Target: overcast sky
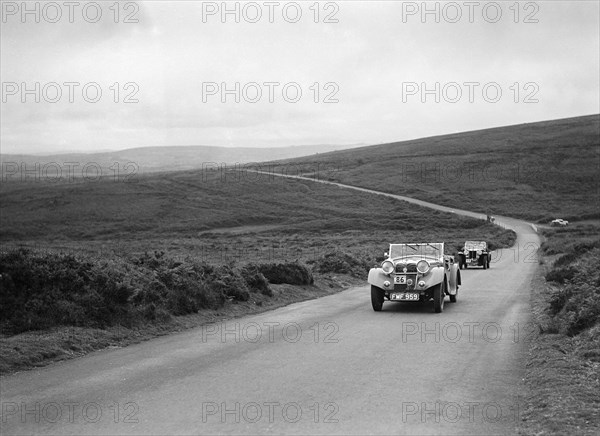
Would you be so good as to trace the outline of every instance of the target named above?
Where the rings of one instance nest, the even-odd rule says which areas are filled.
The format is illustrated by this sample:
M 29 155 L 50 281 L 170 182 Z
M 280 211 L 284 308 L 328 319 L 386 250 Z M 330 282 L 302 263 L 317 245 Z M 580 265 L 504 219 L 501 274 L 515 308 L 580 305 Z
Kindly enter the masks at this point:
M 385 2 L 363 1 L 315 2 L 227 3 L 227 8 L 240 11 L 221 16 L 221 2 L 130 2 L 115 9 L 112 2 L 100 2 L 102 17 L 93 4 L 82 2 L 71 10 L 63 2 L 27 4 L 32 13 L 22 14 L 21 2 L 2 2 L 1 59 L 2 95 L 1 145 L 3 153 L 47 153 L 59 151 L 88 151 L 162 145 L 274 146 L 310 144 L 374 144 L 482 128 L 599 113 L 599 86 L 599 2 L 554 2 L 480 2 L 476 4 L 427 2 L 433 12 L 423 16 L 421 2 Z

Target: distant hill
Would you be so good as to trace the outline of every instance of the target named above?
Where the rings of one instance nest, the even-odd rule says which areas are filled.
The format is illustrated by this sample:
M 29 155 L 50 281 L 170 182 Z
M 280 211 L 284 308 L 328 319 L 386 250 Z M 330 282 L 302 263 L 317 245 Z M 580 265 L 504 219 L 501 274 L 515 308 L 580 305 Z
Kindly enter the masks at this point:
M 115 175 L 115 162 L 119 162 L 119 180 L 128 181 L 128 175 L 169 171 L 211 169 L 217 164 L 225 163 L 230 170 L 234 164 L 261 162 L 261 169 L 317 177 L 363 187 L 410 196 L 448 206 L 486 213 L 513 216 L 540 222 L 562 217 L 570 221 L 600 218 L 600 115 L 585 116 L 487 129 L 371 146 L 349 146 L 345 149 L 334 151 L 345 146 L 328 145 L 275 148 L 231 148 L 200 146 L 148 147 L 92 154 L 68 154 L 51 156 L 2 155 L 2 180 L 31 181 L 36 174 L 10 174 L 16 163 L 24 163 L 28 170 L 37 164 L 75 162 L 81 163 L 77 174 L 81 175 L 81 165 L 97 162 L 105 176 Z M 234 180 L 242 173 L 234 166 Z M 88 179 L 94 177 L 94 168 L 89 168 Z M 388 211 L 378 210 L 372 212 L 384 216 Z M 49 167 L 47 180 L 52 178 L 52 166 Z M 123 167 L 133 161 L 138 167 Z
M 213 163 L 232 165 L 239 163 L 259 162 L 276 159 L 283 159 L 363 146 L 365 144 L 345 145 L 307 145 L 271 148 L 248 148 L 238 147 L 234 148 L 206 146 L 179 146 L 143 147 L 95 153 L 68 153 L 45 155 L 7 154 L 0 154 L 1 172 L 5 174 L 14 172 L 14 162 L 20 168 L 18 173 L 6 178 L 8 180 L 16 180 L 22 177 L 32 179 L 35 175 L 31 173 L 22 175 L 20 171 L 22 164 L 26 170 L 33 169 L 38 165 L 41 173 L 46 164 L 46 172 L 51 176 L 56 173 L 56 167 L 52 167 L 51 163 L 57 163 L 65 173 L 71 172 L 81 175 L 81 169 L 88 164 L 98 164 L 103 170 L 103 174 L 112 175 L 117 168 L 116 162 L 120 172 L 132 171 L 137 167 L 136 173 L 144 173 L 198 169 Z M 88 173 L 91 177 L 94 170 L 91 166 Z M 70 167 L 64 163 L 78 163 Z M 135 164 L 127 168 L 123 168 L 129 163 Z
M 586 116 L 502 127 L 336 151 L 318 155 L 271 162 L 273 171 L 318 177 L 353 185 L 410 196 L 444 205 L 492 214 L 502 214 L 545 222 L 551 218 L 580 219 L 600 217 L 600 115 Z M 387 211 L 377 211 L 373 213 L 385 215 Z

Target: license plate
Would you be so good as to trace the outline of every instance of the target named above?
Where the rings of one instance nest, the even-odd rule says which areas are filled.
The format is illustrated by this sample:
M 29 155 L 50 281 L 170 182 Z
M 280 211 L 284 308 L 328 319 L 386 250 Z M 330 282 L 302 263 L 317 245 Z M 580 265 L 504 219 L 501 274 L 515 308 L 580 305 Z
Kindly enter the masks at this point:
M 418 301 L 419 299 L 419 294 L 417 293 L 393 293 L 390 295 L 390 299 L 396 301 Z
M 394 283 L 397 284 L 406 284 L 406 280 L 407 280 L 406 276 L 402 275 L 398 276 L 395 276 L 394 279 Z

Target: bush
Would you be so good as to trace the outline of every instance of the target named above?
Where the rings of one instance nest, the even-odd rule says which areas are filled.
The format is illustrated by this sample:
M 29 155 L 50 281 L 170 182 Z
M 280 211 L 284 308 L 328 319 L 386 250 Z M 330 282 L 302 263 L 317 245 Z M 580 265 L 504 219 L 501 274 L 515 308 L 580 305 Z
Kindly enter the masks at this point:
M 316 261 L 316 270 L 322 273 L 327 273 L 329 272 L 343 274 L 349 274 L 358 277 L 364 277 L 365 273 L 369 271 L 370 265 L 367 261 L 359 259 L 347 253 L 340 251 L 334 251 L 326 254 Z
M 247 282 L 240 272 L 226 266 L 216 268 L 189 258 L 180 262 L 168 257 L 161 252 L 147 253 L 131 261 L 123 260 L 91 260 L 68 255 L 40 254 L 23 249 L 0 253 L 0 327 L 4 333 L 12 334 L 64 325 L 102 328 L 117 324 L 131 325 L 143 320 L 164 321 L 173 315 L 182 315 L 196 312 L 201 309 L 219 309 L 228 298 L 246 302 L 250 296 Z M 270 291 L 262 289 L 267 296 Z
M 5 333 L 11 334 L 63 325 L 104 328 L 115 324 L 130 325 L 144 321 L 166 321 L 172 316 L 194 313 L 202 309 L 219 309 L 228 299 L 236 301 L 249 301 L 251 292 L 259 292 L 268 297 L 274 296 L 268 282 L 301 285 L 313 284 L 313 276 L 306 267 L 298 263 L 280 264 L 248 265 L 240 270 L 225 265 L 216 267 L 188 258 L 176 260 L 157 250 L 132 259 L 91 259 L 79 258 L 72 255 L 40 254 L 24 249 L 0 253 L 0 329 Z
M 221 266 L 216 269 L 215 270 L 212 283 L 212 287 L 220 292 L 227 297 L 239 301 L 249 301 L 250 295 L 245 281 L 238 272 L 234 271 L 228 266 Z
M 572 277 L 565 280 L 566 285 L 552 294 L 550 301 L 550 311 L 555 317 L 559 325 L 560 332 L 572 336 L 599 324 L 600 318 L 600 268 L 600 248 L 593 248 L 568 267 L 572 273 Z
M 256 265 L 248 265 L 241 269 L 241 274 L 250 290 L 253 291 L 262 293 L 264 295 L 271 297 L 274 295 L 273 292 L 269 286 L 269 282 Z
M 71 255 L 36 255 L 25 248 L 0 254 L 0 316 L 3 330 L 20 332 L 26 330 L 47 328 L 56 325 L 64 324 L 69 325 L 103 327 L 119 322 L 128 311 L 128 301 L 135 290 L 128 284 L 124 283 L 122 272 L 117 270 L 104 270 L 101 266 Z
M 164 253 L 155 251 L 152 255 L 145 254 L 139 258 L 133 260 L 133 264 L 138 266 L 138 277 L 142 285 L 133 298 L 134 302 L 142 305 L 147 304 L 153 304 L 157 309 L 161 308 L 171 315 L 183 315 L 197 312 L 201 309 L 217 309 L 223 305 L 226 297 L 221 291 L 210 286 L 215 272 L 214 268 L 208 265 L 196 262 L 190 258 L 180 261 L 164 256 Z M 147 312 L 143 308 L 142 313 L 149 313 L 154 316 L 155 311 L 151 309 Z
M 590 251 L 600 247 L 600 241 L 597 240 L 593 241 L 585 241 L 576 243 L 567 248 L 568 252 L 559 257 L 554 263 L 551 270 L 547 273 L 545 277 L 547 281 L 552 281 L 560 284 L 564 284 L 574 278 L 578 270 L 573 265 L 577 260 L 587 256 Z
M 545 279 L 548 281 L 552 281 L 563 285 L 566 281 L 572 280 L 576 273 L 575 267 L 569 266 L 568 267 L 554 268 L 545 275 Z
M 257 266 L 259 270 L 270 283 L 275 284 L 281 284 L 285 283 L 295 285 L 308 285 L 314 283 L 314 279 L 311 273 L 306 266 L 298 263 L 287 263 L 285 264 L 262 264 Z

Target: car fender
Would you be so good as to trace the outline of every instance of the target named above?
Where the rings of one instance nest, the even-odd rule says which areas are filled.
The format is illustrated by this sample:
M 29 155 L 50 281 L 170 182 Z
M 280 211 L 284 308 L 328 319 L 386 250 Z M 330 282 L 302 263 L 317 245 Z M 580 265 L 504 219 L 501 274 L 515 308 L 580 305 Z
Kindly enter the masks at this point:
M 368 279 L 368 283 L 372 285 L 376 286 L 382 289 L 384 289 L 383 283 L 386 281 L 392 281 L 391 277 L 383 272 L 382 268 L 371 268 L 369 272 Z
M 439 284 L 444 280 L 444 276 L 445 272 L 443 267 L 435 267 L 430 270 L 430 272 L 420 279 L 424 281 L 426 285 L 423 289 L 427 289 Z
M 425 287 L 421 288 L 424 290 L 432 287 L 441 283 L 444 279 L 445 271 L 443 267 L 433 267 L 429 272 L 429 273 L 419 279 L 425 282 Z M 368 283 L 372 285 L 376 286 L 382 289 L 386 289 L 383 284 L 386 281 L 392 282 L 394 280 L 389 275 L 385 274 L 381 268 L 371 268 L 369 272 L 368 279 Z

